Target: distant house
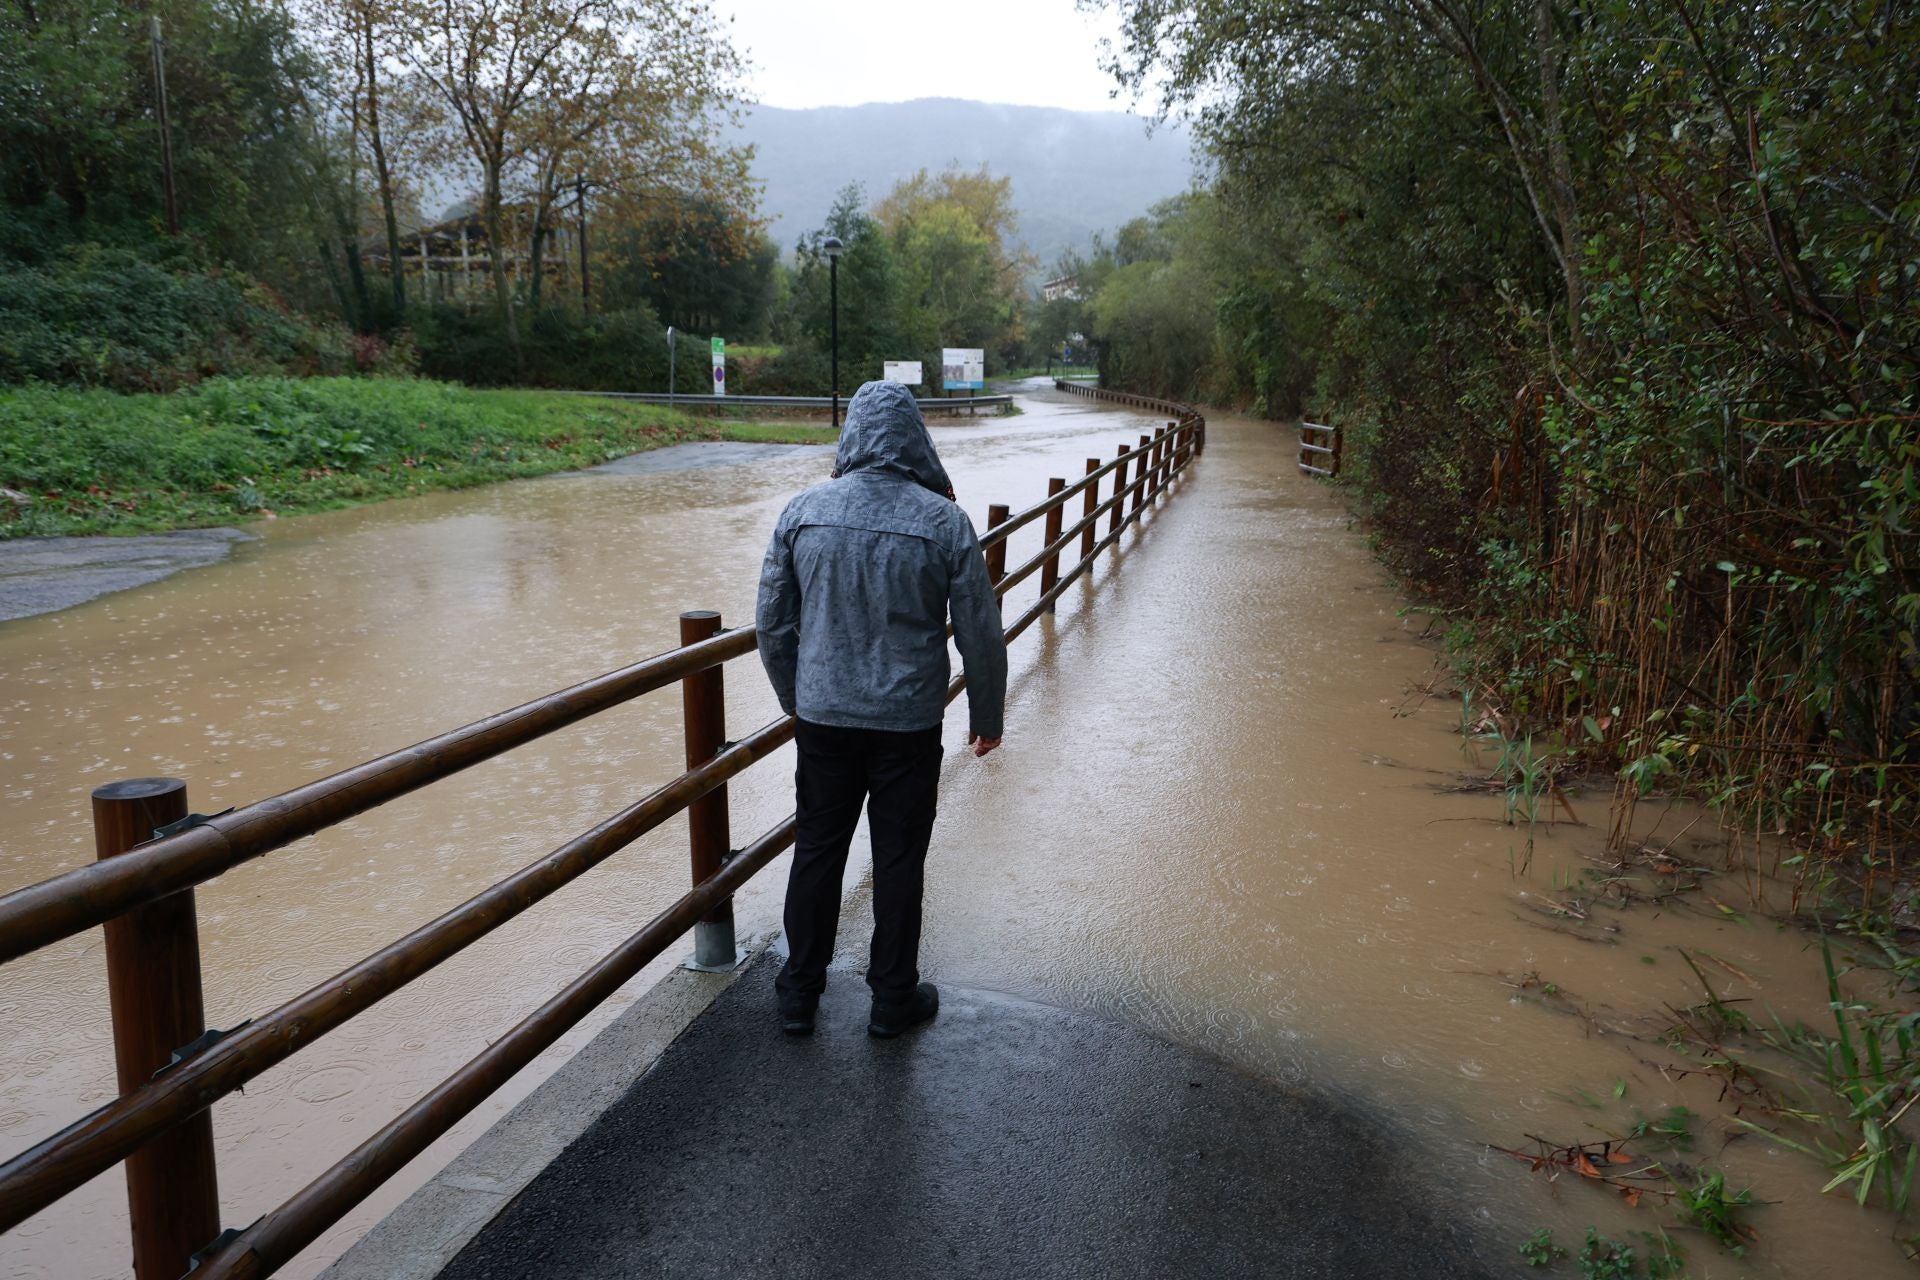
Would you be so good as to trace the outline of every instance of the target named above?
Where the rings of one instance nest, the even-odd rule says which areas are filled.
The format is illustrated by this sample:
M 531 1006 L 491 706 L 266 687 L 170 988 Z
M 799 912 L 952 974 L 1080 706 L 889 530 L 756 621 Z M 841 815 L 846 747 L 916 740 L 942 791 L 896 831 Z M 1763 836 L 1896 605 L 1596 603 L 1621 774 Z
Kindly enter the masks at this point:
M 1075 275 L 1066 275 L 1045 282 L 1041 287 L 1044 300 L 1050 302 L 1065 299 L 1078 300 L 1082 295 Z

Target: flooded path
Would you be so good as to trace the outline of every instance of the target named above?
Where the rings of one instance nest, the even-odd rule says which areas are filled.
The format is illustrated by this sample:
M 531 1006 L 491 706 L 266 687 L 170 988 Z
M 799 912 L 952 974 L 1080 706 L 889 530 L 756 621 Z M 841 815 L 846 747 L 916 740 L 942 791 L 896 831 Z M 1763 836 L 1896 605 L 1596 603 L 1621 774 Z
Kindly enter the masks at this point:
M 1123 552 L 1014 649 L 1007 748 L 982 762 L 951 749 L 931 860 L 924 967 L 929 976 L 1114 1016 L 1270 1075 L 1335 1088 L 1382 1118 L 1464 1215 L 1513 1240 L 1547 1225 L 1567 1244 L 1590 1222 L 1621 1238 L 1666 1220 L 1582 1185 L 1547 1185 L 1481 1144 L 1525 1145 L 1529 1132 L 1579 1141 L 1690 1096 L 1663 1078 L 1646 1045 L 1601 1031 L 1502 982 L 1535 973 L 1604 1015 L 1636 1016 L 1698 995 L 1673 946 L 1705 947 L 1764 987 L 1755 997 L 1792 1012 L 1821 1007 L 1817 954 L 1763 920 L 1627 912 L 1601 942 L 1557 932 L 1529 907 L 1601 846 L 1596 828 L 1545 832 L 1523 878 L 1496 798 L 1444 789 L 1463 768 L 1455 705 L 1408 699 L 1435 659 L 1331 495 L 1300 477 L 1278 426 L 1215 417 L 1207 455 Z M 187 777 L 196 810 L 243 803 L 675 644 L 678 612 L 708 607 L 745 622 L 767 530 L 787 496 L 828 469 L 825 450 L 794 449 L 732 465 L 539 479 L 276 523 L 222 564 L 0 629 L 0 887 L 24 884 L 91 857 L 86 792 L 113 777 L 159 773 Z M 681 768 L 678 699 L 655 696 L 549 738 L 223 877 L 199 891 L 210 1022 L 225 1027 L 294 995 L 589 826 Z M 296 1189 L 673 899 L 687 883 L 684 824 L 672 824 L 215 1109 L 226 1222 L 242 1225 Z M 96 934 L 49 950 L 0 972 L 0 1142 L 15 1151 L 111 1095 L 104 978 Z M 1745 1263 L 1686 1236 L 1694 1277 L 1904 1274 L 1883 1219 L 1816 1193 L 1824 1178 L 1806 1157 L 1703 1130 L 1700 1153 L 1777 1203 L 1755 1212 L 1764 1242 Z M 1040 394 L 1022 417 L 934 429 L 964 505 L 981 525 L 989 501 L 1023 505 L 1151 425 L 1136 415 Z M 6 1275 L 84 1277 L 122 1274 L 124 1193 L 116 1170 L 0 1240 Z M 655 979 L 658 966 L 314 1248 L 288 1274 L 309 1276 Z M 735 836 L 751 837 L 791 810 L 784 758 L 733 783 Z M 775 709 L 751 662 L 729 671 L 730 727 L 763 724 Z M 736 913 L 749 936 L 776 928 L 783 859 L 744 892 Z M 1596 823 L 1605 801 L 1575 799 Z

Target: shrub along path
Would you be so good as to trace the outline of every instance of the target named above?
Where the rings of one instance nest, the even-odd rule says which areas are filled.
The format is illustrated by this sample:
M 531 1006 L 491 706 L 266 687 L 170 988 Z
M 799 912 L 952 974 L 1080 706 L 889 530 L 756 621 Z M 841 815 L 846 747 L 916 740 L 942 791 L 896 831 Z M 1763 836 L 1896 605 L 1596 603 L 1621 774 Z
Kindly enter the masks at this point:
M 254 378 L 215 379 L 176 393 L 132 395 L 32 385 L 0 391 L 0 539 L 32 536 L 141 533 L 220 526 L 591 466 L 662 445 L 720 439 L 817 443 L 834 438 L 829 428 L 707 422 L 667 408 L 536 391 L 482 390 L 411 378 Z

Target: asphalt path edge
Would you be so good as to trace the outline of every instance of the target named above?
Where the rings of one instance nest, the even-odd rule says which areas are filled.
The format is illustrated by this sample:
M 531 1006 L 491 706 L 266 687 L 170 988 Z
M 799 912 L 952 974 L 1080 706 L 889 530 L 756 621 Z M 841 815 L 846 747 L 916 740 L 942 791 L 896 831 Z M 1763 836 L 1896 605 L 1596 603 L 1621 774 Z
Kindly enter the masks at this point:
M 671 1045 L 752 965 L 752 956 L 731 971 L 716 973 L 677 968 L 646 991 L 539 1086 L 323 1271 L 320 1280 L 426 1280 L 439 1274 L 521 1192 L 656 1064 Z

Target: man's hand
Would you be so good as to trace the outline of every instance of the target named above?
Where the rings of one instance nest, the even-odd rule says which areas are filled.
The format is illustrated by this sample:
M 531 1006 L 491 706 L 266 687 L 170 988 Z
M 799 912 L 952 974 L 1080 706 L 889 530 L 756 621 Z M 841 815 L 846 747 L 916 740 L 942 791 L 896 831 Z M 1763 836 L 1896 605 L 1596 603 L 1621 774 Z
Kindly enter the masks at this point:
M 974 755 L 978 757 L 983 757 L 1002 745 L 1002 737 L 987 738 L 970 732 L 968 736 L 968 743 L 972 746 Z

